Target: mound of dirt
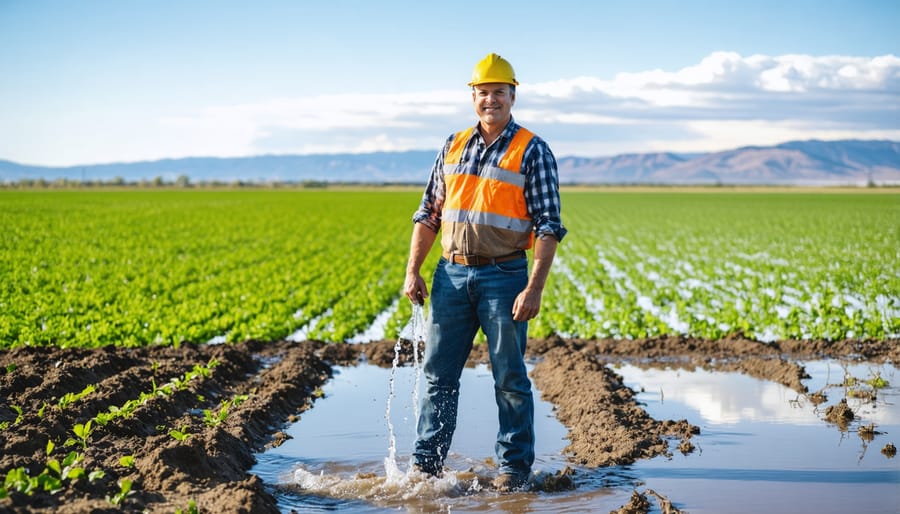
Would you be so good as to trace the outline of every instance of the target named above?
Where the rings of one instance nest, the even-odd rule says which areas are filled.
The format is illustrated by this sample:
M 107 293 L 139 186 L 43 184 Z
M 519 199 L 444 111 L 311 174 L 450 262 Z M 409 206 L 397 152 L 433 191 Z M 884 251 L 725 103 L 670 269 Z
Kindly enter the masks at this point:
M 597 359 L 596 354 L 558 346 L 543 354 L 543 358 L 533 369 L 532 378 L 545 399 L 557 406 L 557 417 L 569 430 L 570 443 L 565 450 L 570 458 L 579 464 L 595 467 L 627 464 L 639 459 L 649 458 L 669 452 L 666 436 L 687 439 L 700 430 L 686 421 L 658 421 L 653 419 L 634 400 L 635 393 L 624 385 L 621 378 Z

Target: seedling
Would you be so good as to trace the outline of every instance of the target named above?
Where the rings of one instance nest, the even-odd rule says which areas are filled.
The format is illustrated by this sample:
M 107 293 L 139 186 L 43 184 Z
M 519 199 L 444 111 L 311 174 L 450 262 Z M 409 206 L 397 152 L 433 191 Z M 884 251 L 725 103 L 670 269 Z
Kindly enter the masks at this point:
M 229 404 L 224 401 L 217 413 L 214 413 L 209 409 L 204 409 L 204 423 L 208 426 L 215 427 L 222 423 L 226 419 L 228 412 Z
M 133 467 L 134 465 L 134 456 L 132 455 L 128 455 L 121 457 L 119 460 L 119 464 L 124 467 Z
M 47 470 L 52 471 L 59 480 L 59 489 L 61 489 L 61 482 L 65 480 L 72 480 L 83 477 L 86 473 L 83 467 L 74 466 L 83 460 L 83 455 L 73 451 L 68 453 L 61 463 L 55 459 L 49 459 L 47 463 Z
M 24 418 L 23 413 L 23 411 L 21 407 L 14 405 L 10 405 L 10 408 L 16 412 L 17 416 L 13 423 L 13 425 L 17 425 L 22 422 L 23 418 Z
M 199 514 L 199 510 L 194 500 L 190 500 L 187 509 L 184 510 L 180 509 L 176 509 L 175 514 Z
M 25 494 L 30 495 L 39 485 L 37 477 L 30 477 L 27 471 L 24 467 L 20 467 L 9 470 L 4 481 L 3 492 L 4 497 L 8 495 L 8 491 L 16 491 Z
M 74 424 L 73 432 L 79 440 L 75 441 L 71 439 L 67 440 L 66 446 L 76 443 L 80 444 L 82 448 L 86 448 L 88 439 L 93 429 L 92 424 L 92 420 L 88 420 L 85 424 Z
M 120 505 L 127 495 L 130 494 L 133 481 L 129 479 L 123 479 L 118 482 L 120 488 L 119 492 L 115 494 L 111 497 L 107 495 L 107 501 L 114 505 Z
M 68 454 L 61 463 L 56 459 L 48 459 L 46 466 L 42 472 L 35 476 L 29 476 L 27 469 L 22 467 L 9 470 L 0 490 L 0 499 L 8 496 L 9 491 L 15 491 L 31 496 L 37 489 L 54 494 L 62 490 L 65 480 L 74 480 L 84 477 L 85 469 L 76 465 L 83 460 L 83 455 L 73 451 Z M 48 453 L 52 450 L 52 443 L 48 443 Z
M 17 365 L 14 363 L 9 363 L 5 368 L 6 373 L 11 373 L 17 369 Z
M 865 383 L 872 387 L 876 389 L 886 388 L 890 385 L 888 381 L 881 377 L 880 372 L 876 372 L 873 377 L 866 381 Z
M 67 393 L 62 397 L 58 401 L 58 405 L 60 409 L 64 409 L 74 402 L 79 400 L 90 394 L 95 391 L 95 385 L 88 385 L 79 393 Z
M 179 441 L 183 441 L 187 439 L 191 434 L 187 432 L 187 425 L 183 425 L 180 430 L 173 429 L 169 431 L 169 435 Z
M 101 426 L 106 426 L 110 421 L 116 417 L 116 416 L 113 412 L 109 411 L 110 412 L 101 412 L 96 415 L 93 419 Z M 110 407 L 111 409 L 114 407 Z

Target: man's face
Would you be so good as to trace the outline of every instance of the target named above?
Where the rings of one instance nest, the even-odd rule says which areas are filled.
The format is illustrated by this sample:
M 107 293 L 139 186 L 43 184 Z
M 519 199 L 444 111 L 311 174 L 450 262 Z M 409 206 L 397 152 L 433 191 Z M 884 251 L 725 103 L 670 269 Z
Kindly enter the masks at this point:
M 489 126 L 500 125 L 504 125 L 508 122 L 512 107 L 515 101 L 515 94 L 511 89 L 510 85 L 503 83 L 489 83 L 477 85 L 473 87 L 473 99 L 475 110 L 482 123 Z

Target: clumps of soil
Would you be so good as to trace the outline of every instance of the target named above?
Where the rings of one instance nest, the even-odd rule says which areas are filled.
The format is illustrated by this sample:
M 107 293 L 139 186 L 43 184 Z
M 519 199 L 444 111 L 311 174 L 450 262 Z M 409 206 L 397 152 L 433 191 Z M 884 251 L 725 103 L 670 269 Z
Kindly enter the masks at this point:
M 658 493 L 651 489 L 647 489 L 647 494 L 656 497 L 658 502 L 659 507 L 662 514 L 680 514 L 683 512 L 675 507 L 668 498 Z
M 615 511 L 610 511 L 610 514 L 646 514 L 650 512 L 653 507 L 648 499 L 648 495 L 656 498 L 661 514 L 681 514 L 682 512 L 673 505 L 669 499 L 662 495 L 651 489 L 647 489 L 643 494 L 635 490 L 627 503 Z
M 625 505 L 614 511 L 610 511 L 610 514 L 645 514 L 649 512 L 651 507 L 650 503 L 645 495 L 634 490 L 630 499 Z
M 858 429 L 858 434 L 860 438 L 864 441 L 868 442 L 873 440 L 876 435 L 882 433 L 877 431 L 874 423 L 869 423 L 871 424 L 860 426 Z
M 839 403 L 827 407 L 825 411 L 825 420 L 831 423 L 838 425 L 842 430 L 846 430 L 847 425 L 853 420 L 855 416 L 852 410 L 847 403 L 846 398 L 842 398 Z
M 541 481 L 537 490 L 544 492 L 560 492 L 575 489 L 575 484 L 572 477 L 574 470 L 567 466 L 565 468 L 553 474 L 549 474 Z
M 807 400 L 814 405 L 820 405 L 827 401 L 827 395 L 821 391 L 817 391 L 819 392 L 812 393 L 806 396 Z

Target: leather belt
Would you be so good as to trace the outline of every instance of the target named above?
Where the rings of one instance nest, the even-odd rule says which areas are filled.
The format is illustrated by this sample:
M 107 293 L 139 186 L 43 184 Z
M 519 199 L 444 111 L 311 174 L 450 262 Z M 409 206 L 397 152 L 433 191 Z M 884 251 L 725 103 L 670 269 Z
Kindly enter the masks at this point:
M 487 257 L 475 255 L 468 255 L 452 253 L 442 253 L 443 257 L 451 263 L 468 266 L 477 266 L 501 263 L 523 258 L 527 257 L 525 252 L 521 250 L 510 254 L 497 257 Z

